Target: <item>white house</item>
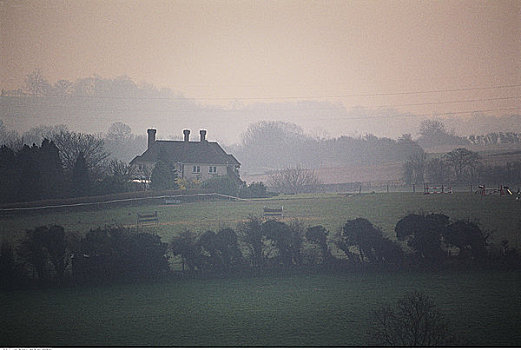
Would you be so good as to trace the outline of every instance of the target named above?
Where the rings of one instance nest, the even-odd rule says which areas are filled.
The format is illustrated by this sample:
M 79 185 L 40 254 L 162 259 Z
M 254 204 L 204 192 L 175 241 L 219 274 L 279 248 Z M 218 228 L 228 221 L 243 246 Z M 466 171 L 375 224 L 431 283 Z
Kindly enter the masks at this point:
M 158 160 L 161 159 L 172 162 L 175 166 L 179 177 L 189 180 L 196 179 L 203 181 L 215 176 L 227 176 L 240 183 L 239 170 L 240 164 L 234 156 L 225 152 L 217 142 L 210 142 L 206 140 L 206 130 L 200 130 L 200 141 L 189 141 L 190 130 L 183 130 L 184 137 L 184 141 L 176 141 L 156 140 L 156 129 L 148 129 L 148 148 L 143 154 L 134 158 L 129 164 L 138 168 L 142 174 L 149 174 Z

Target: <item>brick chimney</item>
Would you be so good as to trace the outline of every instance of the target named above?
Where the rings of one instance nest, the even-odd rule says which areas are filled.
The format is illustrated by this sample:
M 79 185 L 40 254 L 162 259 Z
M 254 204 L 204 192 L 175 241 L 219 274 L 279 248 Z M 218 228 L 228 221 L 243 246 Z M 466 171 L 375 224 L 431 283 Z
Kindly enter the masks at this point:
M 149 129 L 147 130 L 148 138 L 148 148 L 149 150 L 154 143 L 155 143 L 156 139 L 156 129 Z
M 206 141 L 206 135 L 207 131 L 205 130 L 200 130 L 200 142 L 202 142 Z
M 184 141 L 186 142 L 190 142 L 189 141 L 190 130 L 186 129 L 184 130 L 183 131 L 184 137 Z

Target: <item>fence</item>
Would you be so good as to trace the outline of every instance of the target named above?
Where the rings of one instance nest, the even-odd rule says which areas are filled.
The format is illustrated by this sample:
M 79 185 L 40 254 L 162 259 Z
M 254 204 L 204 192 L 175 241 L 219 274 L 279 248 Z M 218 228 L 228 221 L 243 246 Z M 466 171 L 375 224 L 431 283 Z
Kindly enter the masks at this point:
M 6 214 L 10 213 L 13 214 L 31 211 L 44 210 L 69 210 L 77 208 L 86 209 L 84 208 L 97 209 L 105 208 L 111 206 L 118 206 L 129 205 L 131 206 L 145 204 L 143 203 L 161 205 L 167 203 L 174 203 L 211 199 L 244 200 L 240 198 L 216 193 L 198 193 L 196 194 L 188 194 L 168 195 L 154 196 L 138 198 L 116 199 L 118 200 L 97 201 L 76 203 L 70 204 L 48 205 L 44 206 L 29 206 L 30 203 L 23 203 L 28 206 L 20 207 L 0 208 L 0 214 Z
M 332 184 L 320 184 L 320 185 L 304 187 L 303 193 L 353 193 L 351 194 L 374 193 L 401 192 L 432 193 L 451 193 L 474 192 L 478 191 L 481 184 L 464 184 L 440 183 L 404 184 L 400 182 L 380 182 L 376 183 L 366 182 L 359 182 Z M 509 188 L 512 193 L 516 193 L 521 188 L 521 184 L 488 184 L 485 188 L 493 188 L 500 189 L 501 186 Z

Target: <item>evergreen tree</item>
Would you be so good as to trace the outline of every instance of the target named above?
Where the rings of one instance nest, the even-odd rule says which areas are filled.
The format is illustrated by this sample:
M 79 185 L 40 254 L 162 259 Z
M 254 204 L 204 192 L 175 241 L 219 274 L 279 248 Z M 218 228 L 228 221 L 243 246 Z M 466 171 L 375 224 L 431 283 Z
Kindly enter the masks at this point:
M 90 181 L 88 168 L 86 160 L 83 152 L 80 152 L 73 167 L 72 172 L 72 187 L 73 195 L 79 197 L 88 195 L 90 191 Z
M 16 201 L 16 199 L 19 187 L 19 181 L 18 170 L 16 166 L 16 161 L 15 152 L 7 146 L 3 145 L 0 149 L 0 202 L 4 203 Z
M 155 190 L 162 190 L 177 189 L 178 186 L 176 182 L 177 176 L 177 172 L 174 166 L 169 162 L 163 160 L 159 160 L 155 165 L 152 171 L 151 176 L 151 188 Z
M 40 171 L 40 186 L 42 198 L 56 198 L 61 196 L 64 182 L 63 173 L 63 169 L 59 154 L 59 151 L 54 142 L 47 139 L 44 139 L 41 146 L 38 159 Z
M 38 163 L 39 147 L 33 144 L 32 148 L 26 145 L 16 154 L 16 161 L 19 172 L 19 177 L 20 185 L 18 189 L 17 201 L 26 201 L 37 200 L 41 198 L 40 177 L 40 171 Z

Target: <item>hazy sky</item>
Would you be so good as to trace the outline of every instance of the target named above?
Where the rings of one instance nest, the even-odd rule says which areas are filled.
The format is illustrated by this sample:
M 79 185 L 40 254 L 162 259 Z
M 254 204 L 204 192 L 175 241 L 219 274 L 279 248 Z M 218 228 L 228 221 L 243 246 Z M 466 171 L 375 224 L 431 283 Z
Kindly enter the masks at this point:
M 340 100 L 347 107 L 392 105 L 402 110 L 426 113 L 438 113 L 472 110 L 498 109 L 499 114 L 519 113 L 521 109 L 499 110 L 503 108 L 519 107 L 521 99 L 508 97 L 521 96 L 521 1 L 398 1 L 386 0 L 364 1 L 284 1 L 154 1 L 81 0 L 77 1 L 20 1 L 0 0 L 0 88 L 11 89 L 22 86 L 25 75 L 38 67 L 51 82 L 61 79 L 74 80 L 96 74 L 108 78 L 126 75 L 138 82 L 147 82 L 214 104 L 227 104 L 234 99 L 242 103 L 305 98 Z M 518 87 L 454 91 L 443 90 L 478 88 L 511 85 Z M 437 93 L 387 95 L 402 92 L 422 92 L 442 89 Z M 463 102 L 482 98 L 488 101 Z

